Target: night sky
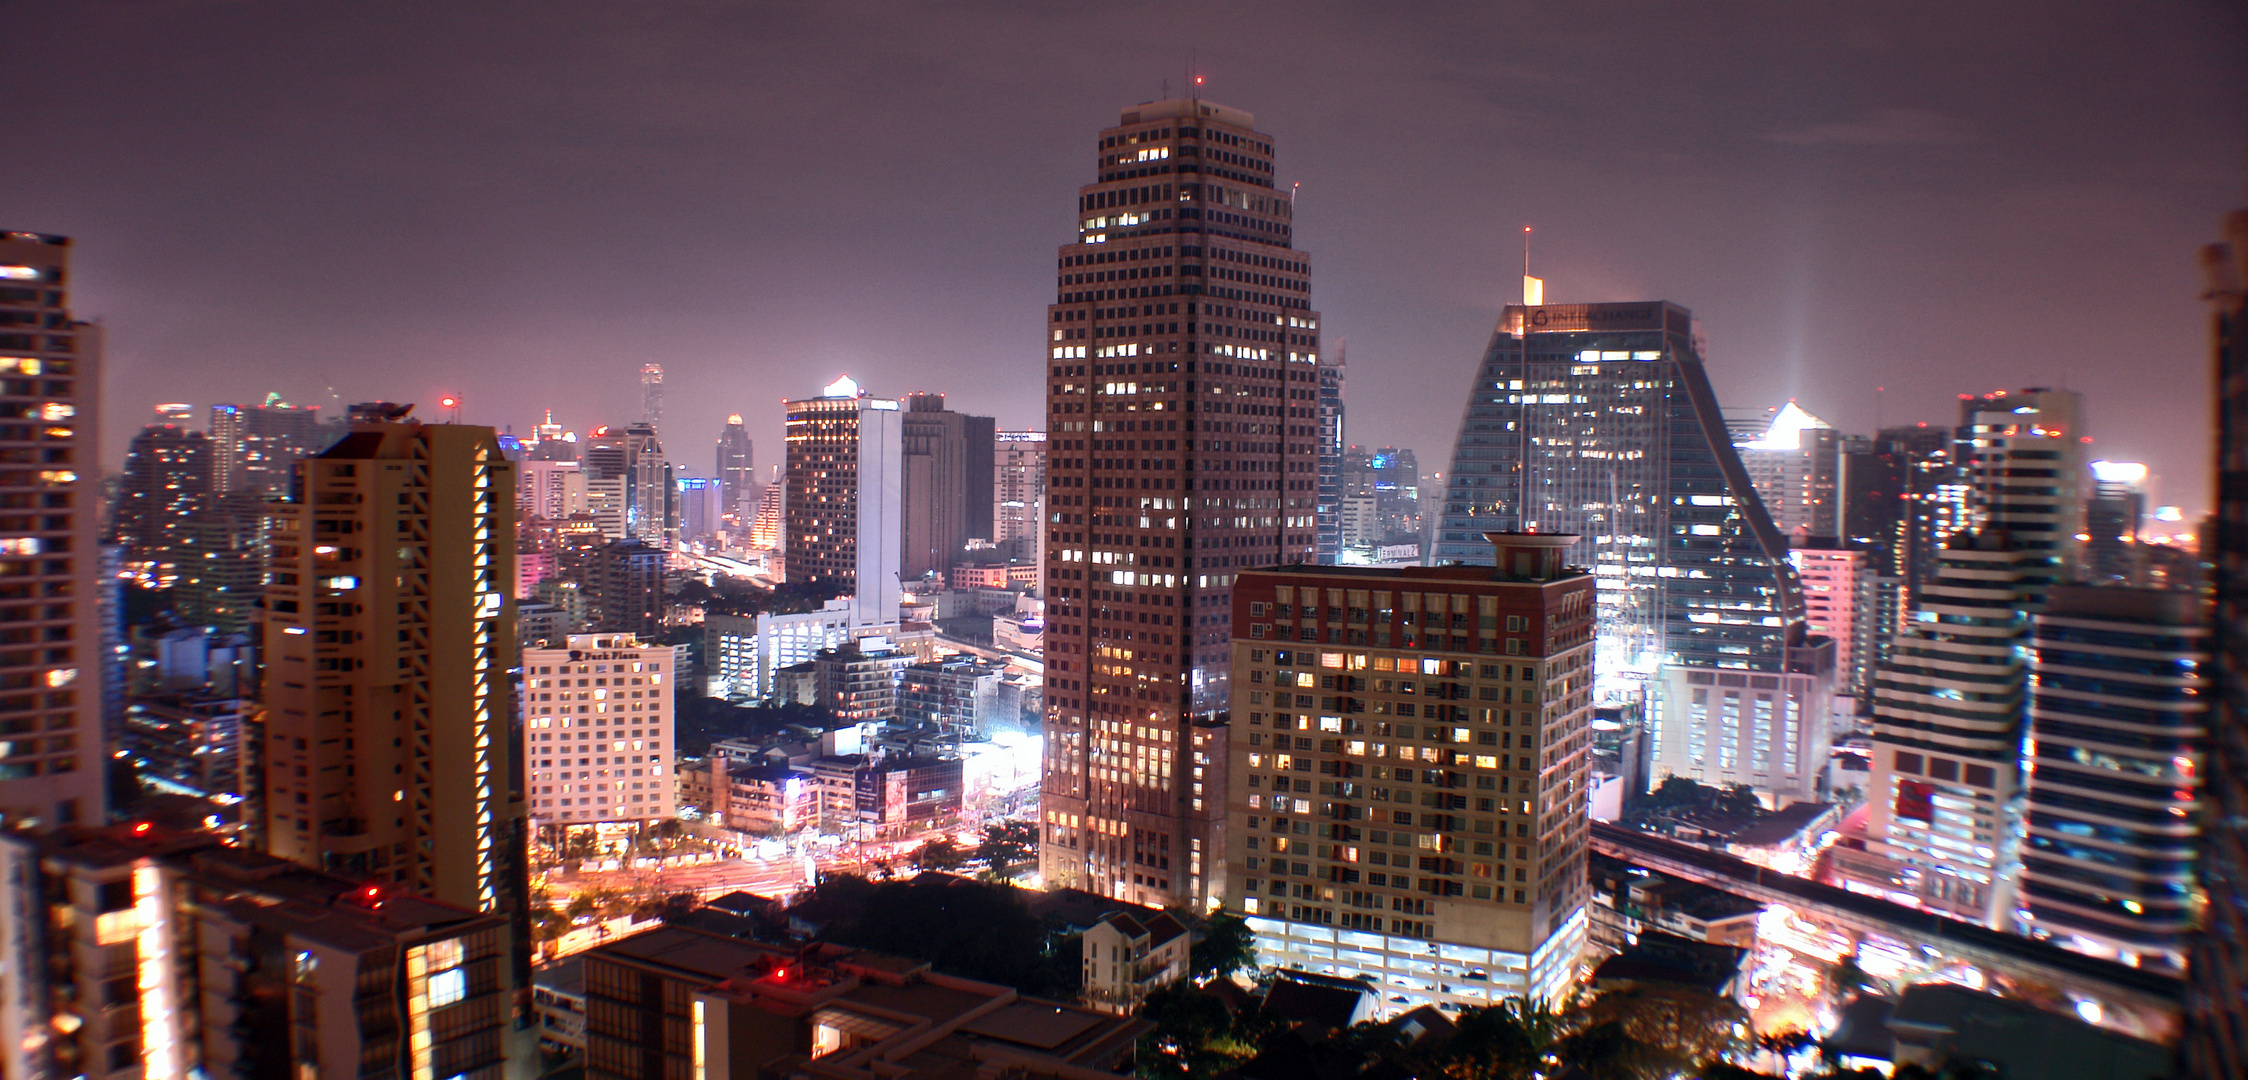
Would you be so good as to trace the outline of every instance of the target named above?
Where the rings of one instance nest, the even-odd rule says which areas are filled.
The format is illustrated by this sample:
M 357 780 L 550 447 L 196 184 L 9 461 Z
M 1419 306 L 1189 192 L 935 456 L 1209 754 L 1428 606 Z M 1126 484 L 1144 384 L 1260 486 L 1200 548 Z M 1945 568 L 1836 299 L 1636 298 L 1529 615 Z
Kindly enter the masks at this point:
M 107 459 L 159 402 L 419 400 L 460 393 L 468 421 L 527 429 L 546 407 L 577 431 L 637 417 L 637 367 L 654 360 L 669 371 L 666 447 L 697 474 L 728 411 L 748 416 L 762 468 L 778 460 L 780 405 L 847 371 L 881 396 L 931 389 L 1013 428 L 1039 424 L 1045 305 L 1102 126 L 1199 70 L 1207 98 L 1251 111 L 1277 144 L 1279 181 L 1302 184 L 1295 219 L 1329 346 L 1348 340 L 1350 440 L 1418 449 L 1424 469 L 1445 468 L 1467 383 L 1501 305 L 1517 298 L 1521 225 L 1536 226 L 1533 263 L 1554 302 L 1670 299 L 1696 311 L 1727 407 L 1802 406 L 1847 429 L 1955 417 L 1958 393 L 2045 384 L 2086 390 L 2097 455 L 2152 463 L 2160 498 L 2197 513 L 2208 504 L 2208 339 L 2194 257 L 2248 181 L 2248 33 L 2238 4 L 1125 3 L 542 3 L 0 2 L 10 134 L 0 178 L 0 227 L 73 235 L 77 312 L 109 326 Z

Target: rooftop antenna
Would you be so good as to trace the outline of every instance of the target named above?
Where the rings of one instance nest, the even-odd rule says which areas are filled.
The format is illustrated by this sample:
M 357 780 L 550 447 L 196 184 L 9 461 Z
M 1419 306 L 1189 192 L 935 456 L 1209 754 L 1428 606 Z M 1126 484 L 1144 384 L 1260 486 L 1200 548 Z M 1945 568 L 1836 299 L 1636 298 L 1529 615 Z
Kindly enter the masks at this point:
M 1530 241 L 1532 230 L 1531 226 L 1525 224 L 1522 229 L 1523 260 L 1522 283 L 1523 306 L 1527 307 L 1543 305 L 1543 279 L 1531 276 L 1529 259 Z

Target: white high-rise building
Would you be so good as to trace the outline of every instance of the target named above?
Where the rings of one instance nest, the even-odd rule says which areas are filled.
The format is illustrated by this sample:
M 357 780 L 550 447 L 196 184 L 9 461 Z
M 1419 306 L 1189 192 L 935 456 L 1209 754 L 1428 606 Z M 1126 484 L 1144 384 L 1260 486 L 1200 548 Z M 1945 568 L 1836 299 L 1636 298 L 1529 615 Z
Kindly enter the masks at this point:
M 824 388 L 820 397 L 786 402 L 786 486 L 782 502 L 785 521 L 785 572 L 790 582 L 834 582 L 856 598 L 853 625 L 882 625 L 897 621 L 904 536 L 903 491 L 903 417 L 898 400 L 871 398 L 847 375 Z
M 560 520 L 586 510 L 588 503 L 587 479 L 578 461 L 527 459 L 518 463 L 518 514 L 521 519 L 534 517 L 546 520 Z
M 528 799 L 533 826 L 660 821 L 676 815 L 676 783 L 671 770 L 678 661 L 675 647 L 640 644 L 631 634 L 570 634 L 565 648 L 527 649 L 522 653 L 522 692 Z
M 2086 478 L 2080 394 L 2033 388 L 1965 399 L 1960 439 L 1969 487 L 1970 527 L 1949 538 L 1939 556 L 1937 579 L 1917 596 L 1912 616 L 1875 681 L 1875 725 L 1864 852 L 1838 855 L 1835 868 L 1846 884 L 1995 928 L 2013 926 L 2021 867 L 2020 841 L 2024 811 L 2028 620 L 2042 609 L 2053 586 L 2080 573 Z
M 1754 438 L 1736 441 L 1735 447 L 1776 528 L 1784 534 L 1802 538 L 1836 538 L 1840 536 L 1841 435 L 1831 425 L 1803 410 L 1792 399 L 1773 416 L 1768 426 Z

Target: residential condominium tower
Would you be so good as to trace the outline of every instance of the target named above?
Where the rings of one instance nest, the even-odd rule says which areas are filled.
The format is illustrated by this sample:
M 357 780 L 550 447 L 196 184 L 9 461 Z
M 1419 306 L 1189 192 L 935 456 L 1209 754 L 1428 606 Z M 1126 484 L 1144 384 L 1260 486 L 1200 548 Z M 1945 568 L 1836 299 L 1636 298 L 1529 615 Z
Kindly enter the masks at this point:
M 1373 980 L 1388 1012 L 1430 1004 L 1448 1008 L 1490 1005 L 1505 997 L 1560 1001 L 1575 981 L 1586 935 L 1595 582 L 1587 571 L 1561 564 L 1573 535 L 1493 533 L 1497 566 L 1280 568 L 1245 573 L 1235 589 L 1235 680 L 1226 853 L 1228 899 L 1249 917 L 1262 963 Z
M 269 852 L 316 868 L 397 884 L 435 899 L 483 911 L 525 911 L 523 775 L 510 698 L 517 651 L 511 590 L 515 528 L 513 472 L 489 427 L 414 423 L 403 405 L 354 405 L 352 430 L 332 448 L 299 462 L 298 499 L 273 506 L 263 631 L 265 726 L 265 836 Z
M 1435 561 L 1480 563 L 1490 558 L 1483 531 L 1516 530 L 1578 534 L 1569 561 L 1592 568 L 1600 589 L 1599 662 L 1604 697 L 1634 698 L 1651 681 L 1656 722 L 1655 772 L 1716 784 L 1749 784 L 1783 802 L 1813 797 L 1828 754 L 1834 649 L 1826 639 L 1809 635 L 1786 538 L 1772 522 L 1736 450 L 1704 368 L 1691 312 L 1670 303 L 1508 306 L 1479 367 L 1456 445 L 1434 552 Z
M 100 596 L 99 472 L 93 437 L 99 431 L 100 337 L 99 328 L 73 318 L 68 307 L 70 241 L 65 237 L 22 232 L 0 234 L 0 396 L 0 449 L 16 464 L 0 472 L 0 621 L 0 724 L 0 828 L 39 828 L 102 820 L 104 814 Z
M 1098 137 L 1096 181 L 1079 189 L 1075 242 L 1060 248 L 1048 341 L 1047 689 L 1041 868 L 1045 882 L 1146 904 L 1200 903 L 1213 893 L 1222 800 L 1191 794 L 1194 737 L 1228 705 L 1230 586 L 1244 568 L 1306 561 L 1314 554 L 1320 407 L 1318 316 L 1309 308 L 1309 257 L 1292 247 L 1291 202 L 1273 184 L 1273 145 L 1247 112 L 1186 98 L 1133 106 Z

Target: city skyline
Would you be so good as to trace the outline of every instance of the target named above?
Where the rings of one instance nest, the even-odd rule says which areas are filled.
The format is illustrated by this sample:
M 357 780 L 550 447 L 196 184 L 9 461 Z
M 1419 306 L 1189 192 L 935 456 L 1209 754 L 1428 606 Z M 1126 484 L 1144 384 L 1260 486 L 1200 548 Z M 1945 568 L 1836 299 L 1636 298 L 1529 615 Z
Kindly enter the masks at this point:
M 1186 43 L 1085 15 L 1009 25 L 892 19 L 850 56 L 893 55 L 1001 110 L 958 126 L 947 95 L 909 95 L 897 76 L 832 59 L 852 44 L 825 14 L 759 22 L 688 13 L 630 28 L 560 18 L 508 65 L 438 53 L 345 15 L 254 21 L 250 5 L 209 20 L 122 22 L 62 11 L 24 19 L 34 95 L 66 95 L 63 143 L 0 182 L 23 227 L 70 235 L 92 251 L 77 303 L 109 326 L 114 370 L 102 446 L 111 467 L 153 403 L 190 394 L 251 403 L 270 389 L 308 405 L 460 394 L 465 418 L 526 431 L 548 405 L 583 428 L 635 420 L 622 401 L 642 363 L 666 368 L 669 435 L 702 440 L 740 410 L 760 440 L 779 432 L 779 403 L 846 371 L 872 386 L 942 391 L 1009 428 L 1029 427 L 1039 403 L 1027 383 L 970 389 L 976 372 L 1028 366 L 1045 239 L 1062 218 L 1036 196 L 1070 182 L 1070 135 L 1125 102 L 1183 87 L 1190 51 L 1213 96 L 1252 111 L 1303 148 L 1278 180 L 1302 186 L 1303 246 L 1321 251 L 1331 333 L 1357 343 L 1349 442 L 1430 449 L 1410 386 L 1454 384 L 1515 292 L 1520 224 L 1536 225 L 1531 262 L 1560 303 L 1670 295 L 1707 321 L 1719 397 L 1746 408 L 1794 399 L 1846 431 L 1943 417 L 1956 394 L 2043 384 L 2077 389 L 2106 405 L 2089 417 L 2101 456 L 2153 465 L 2156 501 L 2206 507 L 2206 433 L 2178 438 L 2177 412 L 2202 416 L 2190 244 L 2236 192 L 2230 135 L 2248 108 L 2241 78 L 2218 61 L 2242 35 L 2237 21 L 2180 5 L 2118 15 L 2049 15 L 2032 26 L 1991 14 L 1901 12 L 1848 27 L 1793 16 L 1743 35 L 1736 24 L 1653 12 L 1594 36 L 1534 14 L 1376 24 L 1349 10 L 1304 19 L 1286 64 L 1249 48 L 1251 13 L 1223 12 Z M 760 100 L 769 88 L 817 98 L 817 125 L 870 131 L 860 145 L 817 144 L 798 179 L 767 174 L 757 151 L 790 131 L 724 102 Z M 1078 25 L 1121 39 L 1086 71 L 1014 45 Z M 1441 40 L 1504 31 L 1524 59 L 1490 68 Z M 1718 64 L 1617 63 L 1659 34 Z M 214 84 L 185 61 L 135 62 L 163 39 L 234 74 Z M 432 13 L 434 36 L 474 40 L 494 28 L 472 13 Z M 2193 389 L 2190 400 L 2127 393 L 2148 368 Z M 2051 88 L 2030 59 L 2110 74 Z M 887 297 L 871 314 L 837 306 L 842 281 Z M 321 107 L 341 109 L 336 144 L 306 134 Z M 200 106 L 160 129 L 141 102 Z M 772 186 L 779 214 L 737 198 L 743 184 Z M 615 59 L 596 72 L 560 62 L 574 47 Z M 649 86 L 634 74 L 672 52 L 683 62 Z M 631 154 L 594 161 L 581 146 L 605 138 Z M 725 48 L 776 61 L 710 67 Z M 522 366 L 550 365 L 569 379 L 516 380 Z M 444 118 L 429 130 L 400 126 L 400 114 Z M 331 62 L 296 68 L 267 58 L 302 54 Z M 875 164 L 919 160 L 913 179 Z M 441 317 L 397 320 L 397 304 Z

